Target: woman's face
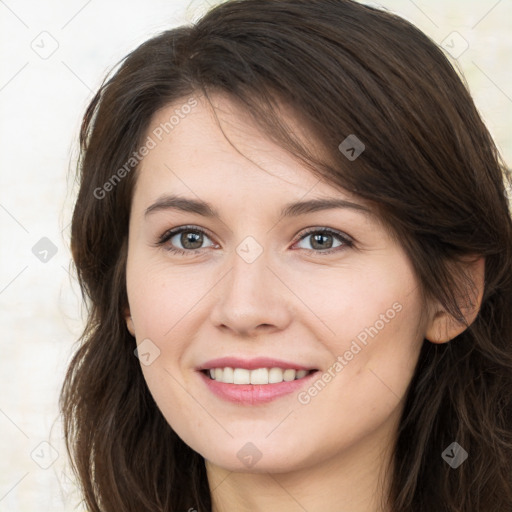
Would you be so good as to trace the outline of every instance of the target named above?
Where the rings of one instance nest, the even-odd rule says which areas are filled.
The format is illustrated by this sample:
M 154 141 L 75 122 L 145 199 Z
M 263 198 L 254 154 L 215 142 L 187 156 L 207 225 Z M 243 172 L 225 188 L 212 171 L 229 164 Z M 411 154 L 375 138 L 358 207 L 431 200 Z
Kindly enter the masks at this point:
M 212 463 L 232 471 L 281 472 L 305 468 L 359 451 L 362 446 L 371 446 L 374 454 L 390 443 L 399 420 L 405 394 L 414 370 L 425 331 L 419 286 L 405 253 L 362 201 L 318 179 L 281 148 L 271 143 L 225 96 L 212 97 L 222 128 L 237 150 L 227 141 L 203 99 L 187 103 L 186 99 L 160 111 L 153 120 L 146 139 L 148 151 L 141 164 L 131 210 L 127 272 L 129 307 L 128 327 L 136 337 L 142 371 L 152 395 L 169 424 L 188 445 Z M 220 380 L 213 381 L 202 369 L 234 367 L 233 371 L 214 370 Z M 333 199 L 340 204 L 326 208 L 308 202 Z M 317 370 L 304 376 L 292 369 Z

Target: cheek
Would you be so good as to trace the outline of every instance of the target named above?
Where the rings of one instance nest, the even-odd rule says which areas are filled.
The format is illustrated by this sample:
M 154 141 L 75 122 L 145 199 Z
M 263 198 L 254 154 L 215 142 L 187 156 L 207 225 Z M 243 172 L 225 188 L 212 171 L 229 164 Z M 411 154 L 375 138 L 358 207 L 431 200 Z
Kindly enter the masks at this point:
M 171 268 L 168 263 L 156 262 L 147 259 L 138 261 L 134 258 L 132 264 L 127 266 L 127 285 L 130 309 L 135 328 L 137 344 L 145 343 L 151 353 L 156 355 L 147 366 L 141 358 L 141 368 L 148 387 L 159 406 L 171 411 L 175 408 L 167 405 L 183 402 L 183 411 L 191 397 L 182 391 L 187 388 L 189 375 L 181 371 L 183 367 L 190 367 L 190 362 L 184 362 L 189 349 L 194 343 L 193 339 L 198 327 L 206 321 L 205 313 L 201 307 L 208 300 L 206 294 L 214 287 L 216 275 L 212 276 L 211 283 L 208 276 L 204 271 L 201 275 L 195 273 L 185 266 Z
M 127 269 L 127 289 L 131 315 L 136 329 L 137 339 L 147 337 L 159 340 L 176 337 L 176 332 L 179 331 L 181 320 L 191 313 L 209 288 L 204 279 L 199 279 L 186 266 L 170 268 L 168 264 L 134 257 L 133 262 L 129 262 Z
M 323 291 L 310 295 L 311 309 L 317 312 L 325 327 L 323 341 L 330 353 L 334 364 L 339 355 L 342 359 L 337 374 L 344 377 L 334 379 L 358 396 L 364 389 L 369 402 L 375 396 L 375 403 L 384 398 L 382 393 L 389 395 L 391 403 L 404 392 L 413 374 L 422 341 L 421 313 L 423 306 L 417 281 L 407 261 L 395 257 L 392 264 L 358 270 L 352 269 L 330 281 L 320 282 L 318 289 Z
M 183 374 L 179 370 L 190 341 L 191 320 L 197 304 L 204 295 L 204 289 L 199 288 L 200 284 L 198 280 L 190 277 L 190 272 L 183 268 L 170 271 L 159 263 L 155 264 L 146 260 L 143 264 L 128 266 L 127 273 L 127 287 L 131 313 L 135 328 L 137 344 L 146 347 L 151 354 L 150 364 L 145 364 L 141 357 L 141 369 L 148 388 L 158 406 L 168 420 L 189 425 L 195 421 L 193 414 L 189 413 L 190 405 L 190 396 L 186 391 L 188 386 Z
M 340 348 L 344 348 L 341 340 L 347 341 L 358 338 L 363 344 L 384 332 L 390 333 L 405 330 L 416 333 L 422 306 L 418 293 L 418 284 L 409 266 L 405 261 L 398 265 L 384 265 L 362 268 L 335 269 L 324 276 L 315 276 L 315 281 L 307 284 L 305 300 L 315 316 L 323 322 L 325 328 L 330 331 L 331 335 L 324 339 L 340 340 Z M 408 337 L 405 331 L 401 337 Z

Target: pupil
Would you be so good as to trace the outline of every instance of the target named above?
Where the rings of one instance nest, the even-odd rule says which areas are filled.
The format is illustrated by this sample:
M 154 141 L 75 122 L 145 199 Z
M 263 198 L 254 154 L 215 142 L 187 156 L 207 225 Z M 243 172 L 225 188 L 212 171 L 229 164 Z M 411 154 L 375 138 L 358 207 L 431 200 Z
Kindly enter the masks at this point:
M 312 247 L 316 248 L 315 247 L 315 244 L 319 243 L 319 245 L 317 248 L 323 249 L 328 248 L 330 248 L 332 244 L 332 240 L 330 244 L 322 243 L 321 240 L 328 237 L 331 238 L 333 237 L 330 235 L 318 234 L 313 236 L 313 240 Z
M 181 240 L 182 245 L 186 248 L 192 249 L 196 249 L 201 247 L 202 243 L 202 234 L 198 233 L 193 233 L 187 232 L 189 233 L 182 233 Z M 191 247 L 187 245 L 189 242 L 193 244 L 196 243 L 197 245 Z

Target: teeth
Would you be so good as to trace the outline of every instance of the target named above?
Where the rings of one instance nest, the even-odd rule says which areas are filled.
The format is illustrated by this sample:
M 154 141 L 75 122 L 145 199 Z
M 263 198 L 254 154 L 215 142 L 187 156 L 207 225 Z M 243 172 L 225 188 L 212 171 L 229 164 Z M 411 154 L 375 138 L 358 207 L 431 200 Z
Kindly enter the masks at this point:
M 221 378 L 224 383 L 234 383 L 234 370 L 231 368 L 226 367 L 228 368 L 225 368 L 219 372 L 219 379 L 215 379 L 217 380 L 221 380 Z
M 303 378 L 311 372 L 307 370 L 302 370 L 274 368 L 261 368 L 250 370 L 239 368 L 233 368 L 227 367 L 225 368 L 215 368 L 209 370 L 209 374 L 212 379 L 223 383 L 244 384 L 270 384 L 279 383 L 285 381 L 287 382 Z
M 265 368 L 259 368 L 261 369 L 256 369 L 251 371 L 247 370 L 240 370 L 245 372 L 250 373 L 250 383 L 253 384 L 268 384 L 269 382 L 269 370 Z
M 249 370 L 236 368 L 237 369 L 234 369 L 233 379 L 233 383 L 236 384 L 250 384 L 250 376 L 251 372 Z M 221 368 L 221 378 L 222 378 L 223 371 Z M 217 368 L 216 370 L 216 377 L 217 375 Z M 217 379 L 220 381 L 222 379 Z

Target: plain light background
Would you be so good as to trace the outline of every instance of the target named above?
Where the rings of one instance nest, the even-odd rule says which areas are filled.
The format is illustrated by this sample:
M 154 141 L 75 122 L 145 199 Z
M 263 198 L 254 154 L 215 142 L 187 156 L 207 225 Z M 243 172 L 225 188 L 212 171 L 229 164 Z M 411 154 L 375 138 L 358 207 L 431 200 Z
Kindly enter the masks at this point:
M 81 116 L 108 70 L 130 51 L 157 32 L 198 19 L 208 6 L 201 0 L 136 0 L 102 2 L 98 0 L 46 1 L 0 0 L 0 234 L 0 307 L 1 325 L 0 352 L 0 511 L 45 512 L 81 510 L 63 446 L 57 401 L 64 374 L 83 326 L 84 310 L 70 263 L 69 226 L 76 189 L 73 172 Z M 380 5 L 410 20 L 444 48 L 451 60 L 465 76 L 474 99 L 502 154 L 509 165 L 512 160 L 512 26 L 512 2 L 508 0 L 383 0 Z

